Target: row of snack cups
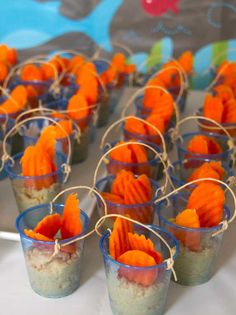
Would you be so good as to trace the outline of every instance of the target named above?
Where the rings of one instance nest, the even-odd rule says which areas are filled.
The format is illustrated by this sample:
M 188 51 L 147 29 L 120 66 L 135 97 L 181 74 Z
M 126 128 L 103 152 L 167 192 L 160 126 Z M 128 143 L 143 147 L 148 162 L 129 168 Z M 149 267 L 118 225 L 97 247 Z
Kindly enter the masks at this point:
M 88 232 L 88 218 L 85 212 L 80 211 L 82 226 L 81 233 L 71 238 L 60 240 L 60 235 L 56 241 L 46 241 L 33 239 L 25 234 L 25 229 L 33 230 L 38 223 L 47 216 L 57 213 L 62 216 L 64 205 L 55 203 L 56 199 L 64 192 L 53 198 L 52 203 L 40 205 L 26 210 L 18 216 L 16 223 L 20 235 L 30 282 L 34 291 L 42 296 L 55 298 L 69 295 L 77 289 L 79 284 L 84 239 L 96 231 L 100 236 L 100 248 L 104 261 L 111 307 L 114 314 L 163 314 L 171 275 L 172 271 L 178 283 L 186 285 L 195 285 L 205 283 L 213 276 L 216 263 L 224 233 L 228 226 L 233 220 L 235 216 L 234 210 L 224 207 L 224 216 L 219 225 L 208 228 L 185 228 L 174 223 L 172 219 L 185 207 L 186 199 L 185 193 L 189 195 L 189 189 L 183 191 L 183 189 L 206 179 L 202 179 L 187 184 L 179 189 L 164 196 L 158 197 L 153 201 L 156 205 L 161 227 L 143 224 L 129 217 L 117 214 L 108 214 L 107 204 L 98 191 L 85 186 L 72 187 L 71 189 L 86 189 L 95 193 L 104 207 L 104 215 L 98 221 L 95 228 Z M 99 229 L 104 223 L 106 219 L 113 220 L 115 228 L 119 230 L 118 238 L 125 239 L 125 234 L 130 231 L 124 228 L 131 227 L 133 235 L 140 234 L 140 228 L 154 244 L 154 248 L 163 258 L 160 263 L 139 267 L 123 263 L 111 256 L 111 241 L 112 233 L 109 229 L 101 236 Z M 236 201 L 233 191 L 223 182 L 217 181 L 226 187 L 232 195 L 235 209 Z M 118 242 L 117 247 L 122 252 L 122 244 Z M 215 180 L 208 178 L 207 181 Z

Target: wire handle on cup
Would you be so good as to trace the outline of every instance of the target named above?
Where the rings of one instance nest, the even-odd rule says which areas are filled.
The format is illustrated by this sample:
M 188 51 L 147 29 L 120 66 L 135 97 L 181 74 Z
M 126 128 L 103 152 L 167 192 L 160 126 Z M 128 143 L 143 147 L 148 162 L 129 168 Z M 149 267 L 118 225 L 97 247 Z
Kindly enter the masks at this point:
M 45 108 L 41 106 L 39 106 L 39 108 L 30 109 L 30 110 L 23 112 L 16 118 L 15 122 L 18 123 L 18 122 L 23 116 L 31 114 L 38 112 L 42 115 L 45 115 L 51 113 L 51 114 L 55 113 L 55 110 L 49 108 Z M 77 139 L 78 143 L 80 142 L 81 132 L 80 127 L 76 124 L 74 120 L 70 119 L 69 117 L 65 117 L 66 119 L 70 121 L 75 128 L 75 138 Z M 81 108 L 80 110 L 82 110 L 85 108 Z M 67 113 L 71 111 L 66 111 Z M 62 112 L 56 111 L 60 113 Z M 79 110 L 78 108 L 78 110 L 75 111 L 79 111 Z
M 107 214 L 107 205 L 104 199 L 100 193 L 97 190 L 93 188 L 88 186 L 78 185 L 79 186 L 75 186 L 67 188 L 62 191 L 56 195 L 50 203 L 50 214 L 54 213 L 53 212 L 53 203 L 62 195 L 66 192 L 73 190 L 82 189 L 88 190 L 90 194 L 92 192 L 98 197 L 99 197 L 104 207 L 104 212 L 106 216 Z M 65 243 L 64 241 L 61 245 L 60 242 L 59 240 L 58 243 L 59 244 L 61 248 L 62 247 L 69 245 L 75 242 L 86 238 L 91 235 L 96 231 L 95 228 L 89 232 L 72 240 Z M 99 226 L 103 224 L 103 222 L 101 222 Z
M 66 163 L 62 164 L 61 166 L 65 175 L 64 182 L 64 184 L 67 180 L 71 171 L 70 165 L 71 153 L 71 143 L 70 138 L 67 133 L 65 129 L 56 121 L 52 118 L 45 116 L 33 116 L 35 117 L 30 117 L 23 120 L 14 125 L 12 129 L 6 134 L 3 140 L 3 147 L 2 164 L 0 168 L 1 172 L 4 167 L 5 163 L 9 160 L 14 164 L 14 161 L 11 156 L 7 153 L 6 148 L 6 142 L 8 138 L 9 137 L 13 134 L 15 130 L 18 130 L 18 128 L 26 123 L 26 122 L 34 120 L 48 120 L 55 124 L 64 132 L 68 142 L 68 152 L 67 159 Z
M 233 191 L 228 184 L 220 180 L 212 178 L 207 178 L 202 178 L 191 181 L 177 188 L 166 195 L 159 198 L 154 201 L 155 205 L 156 204 L 166 199 L 168 200 L 169 197 L 175 194 L 185 188 L 194 184 L 204 181 L 210 181 L 223 185 L 230 193 L 233 199 L 234 205 L 234 209 L 233 214 L 230 219 L 226 220 L 223 220 L 220 224 L 222 225 L 220 230 L 212 234 L 212 237 L 214 237 L 220 234 L 225 231 L 228 227 L 229 224 L 233 222 L 236 216 L 236 197 Z
M 184 72 L 182 72 L 178 66 L 168 66 L 168 67 L 161 69 L 154 73 L 149 79 L 147 83 L 148 85 L 148 82 L 160 74 L 165 72 L 169 70 L 174 70 L 178 72 L 180 80 L 180 87 L 178 95 L 176 99 L 176 103 L 178 104 L 180 100 L 183 95 L 185 89 L 187 89 L 189 85 L 188 80 L 188 78 L 184 76 Z
M 22 67 L 26 65 L 31 64 L 31 62 L 27 60 L 23 62 L 16 65 L 17 66 L 12 67 L 11 71 L 9 73 L 4 81 L 3 86 L 3 88 L 7 88 L 10 78 L 16 73 L 21 70 Z M 55 82 L 52 84 L 50 88 L 51 89 L 53 90 L 55 87 L 54 85 L 56 81 L 57 83 L 58 81 L 58 72 L 54 64 L 51 63 L 47 61 L 38 59 L 35 59 L 32 61 L 36 64 L 45 64 L 49 66 L 53 69 L 54 75 Z
M 214 124 L 225 133 L 228 138 L 229 138 L 228 143 L 229 149 L 234 149 L 235 145 L 234 144 L 234 140 L 225 127 L 219 123 L 214 120 L 210 118 L 204 117 L 205 116 L 193 115 L 195 116 L 190 116 L 186 117 L 181 120 L 177 122 L 175 128 L 173 128 L 173 130 L 172 137 L 173 135 L 172 141 L 175 141 L 176 139 L 179 135 L 179 127 L 184 123 L 190 120 L 197 120 L 201 119 L 212 123 Z M 202 124 L 200 123 L 198 122 L 198 124 Z
M 121 113 L 121 117 L 125 117 L 128 109 L 133 103 L 137 96 L 138 96 L 145 91 L 149 89 L 156 89 L 160 90 L 165 93 L 169 95 L 171 95 L 171 93 L 167 90 L 161 86 L 157 85 L 147 85 L 137 90 L 130 98 L 127 103 L 123 108 L 122 112 Z M 175 101 L 173 99 L 173 103 L 176 116 L 176 124 L 179 120 L 179 116 L 180 116 L 178 107 L 177 106 Z
M 186 87 L 188 87 L 189 83 L 188 82 L 188 77 L 186 72 L 178 60 L 172 57 L 168 59 L 167 58 L 166 62 L 170 61 L 175 63 L 179 69 L 180 71 L 181 69 L 182 75 L 183 75 Z M 164 56 L 162 54 L 158 54 L 158 55 L 149 56 L 143 63 L 138 66 L 138 71 L 142 70 L 148 63 L 149 62 L 153 60 L 158 60 L 158 58 L 163 59 Z M 161 69 L 157 71 L 156 74 L 161 70 L 163 69 Z M 168 66 L 168 68 L 171 67 L 173 66 Z M 155 65 L 152 66 L 155 67 Z
M 166 161 L 168 157 L 167 154 L 165 139 L 164 139 L 163 135 L 159 129 L 151 123 L 141 118 L 134 116 L 127 116 L 119 119 L 108 127 L 103 136 L 101 140 L 100 147 L 100 149 L 104 147 L 104 143 L 108 135 L 113 128 L 123 122 L 129 119 L 135 119 L 145 124 L 153 129 L 158 134 L 161 139 L 163 150 L 162 156 L 164 161 Z
M 166 264 L 167 266 L 167 270 L 171 270 L 173 274 L 175 281 L 177 281 L 177 277 L 174 268 L 174 257 L 176 253 L 176 249 L 175 247 L 171 248 L 168 243 L 158 232 L 154 230 L 150 227 L 140 222 L 125 216 L 117 214 L 108 214 L 103 216 L 96 222 L 95 229 L 96 233 L 101 237 L 103 235 L 99 232 L 99 228 L 107 218 L 120 218 L 126 220 L 142 227 L 153 233 L 156 236 L 162 241 L 169 251 L 170 255 L 170 258 L 165 259 Z
M 232 63 L 228 63 L 224 65 L 217 74 L 211 83 L 207 86 L 205 90 L 208 91 L 210 91 L 215 85 L 219 80 L 224 72 Z
M 0 86 L 0 90 L 3 94 L 4 95 L 12 102 L 18 107 L 19 105 L 16 100 L 12 97 L 6 89 L 6 88 Z M 2 107 L 1 110 L 3 110 Z
M 152 147 L 146 143 L 134 141 L 127 141 L 129 142 L 119 144 L 105 152 L 99 160 L 94 173 L 93 182 L 93 187 L 97 186 L 96 185 L 97 178 L 99 169 L 102 163 L 102 162 L 107 163 L 108 163 L 107 158 L 108 155 L 112 152 L 118 148 L 126 146 L 130 144 L 133 145 L 140 145 L 151 150 L 155 155 L 156 158 L 157 156 L 160 160 L 163 166 L 165 175 L 165 182 L 161 189 L 162 192 L 165 192 L 168 186 L 168 181 L 171 185 L 172 183 L 172 182 L 169 175 L 167 171 L 167 167 L 166 162 L 168 161 L 164 161 L 162 155 Z
M 4 134 L 7 129 L 7 127 L 9 119 L 9 115 L 7 111 L 5 110 L 7 109 L 1 108 L 0 108 L 2 112 L 3 110 L 4 114 L 1 114 L 0 115 L 1 116 L 5 115 L 4 116 L 4 118 L 5 118 L 3 123 L 2 126 L 2 128 Z
M 113 63 L 108 60 L 104 58 L 98 58 L 100 59 L 96 58 L 93 58 L 93 56 L 91 60 L 94 61 L 99 60 L 97 61 L 102 61 L 106 63 L 115 70 L 116 74 L 116 76 L 114 80 L 113 79 L 113 84 L 116 85 L 118 80 L 117 69 L 117 68 Z

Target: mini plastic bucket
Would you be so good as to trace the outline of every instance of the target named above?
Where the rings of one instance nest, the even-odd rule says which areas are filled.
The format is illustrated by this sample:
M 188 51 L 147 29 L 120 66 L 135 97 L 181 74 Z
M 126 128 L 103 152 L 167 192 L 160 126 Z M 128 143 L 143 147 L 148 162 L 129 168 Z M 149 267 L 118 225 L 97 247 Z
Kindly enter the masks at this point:
M 178 213 L 186 209 L 187 199 L 188 192 L 181 192 L 169 198 L 169 206 L 166 201 L 160 202 L 157 206 L 157 212 L 159 219 L 160 226 L 165 229 L 176 237 L 180 244 L 180 252 L 175 262 L 174 266 L 177 276 L 179 284 L 189 286 L 199 285 L 209 281 L 213 277 L 224 233 L 221 233 L 213 237 L 213 233 L 217 232 L 222 228 L 222 224 L 209 228 L 187 228 L 179 226 L 172 222 L 172 219 L 176 217 Z M 230 217 L 230 210 L 225 206 L 225 217 L 228 221 Z
M 231 159 L 232 149 L 230 150 L 227 143 L 229 139 L 225 136 L 212 133 L 200 132 L 191 132 L 193 133 L 189 133 L 181 135 L 182 140 L 178 139 L 176 142 L 177 151 L 179 160 L 184 160 L 187 158 L 191 158 L 192 160 L 205 159 L 219 161 L 221 161 L 230 166 L 231 164 Z M 191 152 L 187 150 L 187 147 L 189 142 L 193 137 L 198 135 L 204 135 L 211 138 L 220 144 L 220 145 L 222 149 L 222 153 L 216 154 L 196 154 Z
M 151 200 L 145 203 L 141 204 L 133 204 L 131 205 L 119 204 L 106 200 L 108 214 L 112 214 L 129 215 L 129 217 L 144 224 L 152 224 L 153 222 L 155 210 L 154 201 L 157 197 L 159 195 L 158 191 L 160 187 L 156 181 L 152 180 L 151 181 L 153 196 Z M 108 175 L 104 177 L 97 181 L 96 188 L 99 193 L 106 192 L 110 192 L 112 184 L 115 178 L 115 175 Z M 100 216 L 104 216 L 104 208 L 102 203 L 98 199 L 98 211 Z M 104 223 L 106 227 L 112 228 L 115 218 L 108 218 Z M 144 233 L 148 230 L 144 230 L 143 233 Z
M 5 169 L 11 182 L 12 186 L 14 192 L 17 205 L 20 212 L 31 207 L 49 202 L 61 191 L 64 178 L 63 166 L 62 165 L 66 163 L 66 157 L 60 153 L 56 153 L 56 161 L 57 171 L 46 175 L 38 176 L 22 176 L 22 168 L 20 162 L 23 152 L 12 157 L 14 163 L 12 166 L 11 160 L 8 160 L 5 166 Z
M 79 144 L 76 140 L 74 140 L 73 145 L 72 164 L 75 164 L 83 161 L 87 159 L 89 150 L 89 145 L 91 141 L 95 138 L 95 130 L 93 122 L 93 118 L 94 114 L 92 110 L 91 112 L 87 117 L 76 120 L 75 119 L 73 120 L 77 125 L 80 129 L 81 133 L 80 142 Z M 68 100 L 62 99 L 55 101 L 45 104 L 44 105 L 45 108 L 47 108 L 55 110 L 66 110 L 67 106 Z
M 200 159 L 200 157 L 197 161 L 196 159 L 187 158 L 184 160 L 180 160 L 173 162 L 171 167 L 168 168 L 168 173 L 175 187 L 179 187 L 185 184 L 186 183 L 193 172 L 204 163 L 211 162 L 211 160 L 207 159 Z M 222 180 L 225 181 L 231 176 L 233 176 L 233 172 L 232 171 L 228 165 L 222 164 L 222 168 L 223 167 L 225 172 L 224 176 Z
M 121 162 L 111 159 L 108 155 L 107 158 L 108 162 L 106 165 L 107 173 L 116 175 L 117 173 L 123 169 L 130 171 L 132 171 L 134 174 L 139 175 L 145 174 L 149 177 L 155 180 L 160 178 L 162 174 L 162 164 L 159 158 L 154 156 L 154 152 L 150 152 L 148 155 L 148 160 L 147 162 L 139 163 L 129 163 Z M 107 151 L 115 146 L 119 141 L 115 141 L 108 144 L 104 146 L 103 151 L 103 153 L 107 152 Z M 149 143 L 146 144 L 148 144 L 154 148 L 159 154 L 160 152 L 160 148 Z
M 100 249 L 103 256 L 110 304 L 112 311 L 114 315 L 160 315 L 164 314 L 169 285 L 171 276 L 171 271 L 167 269 L 167 265 L 165 261 L 161 264 L 149 267 L 135 267 L 119 263 L 109 255 L 109 241 L 110 233 L 106 232 L 100 239 Z M 177 257 L 179 250 L 177 241 L 172 235 L 161 228 L 156 226 L 149 226 L 155 231 L 159 233 L 165 240 L 171 248 L 175 248 L 175 253 L 174 260 Z M 156 235 L 150 236 L 155 245 L 155 249 L 162 253 L 163 258 L 165 259 L 169 258 L 169 254 L 165 245 L 162 245 L 160 240 Z M 145 276 L 147 283 L 141 281 Z
M 52 123 L 47 120 L 37 119 L 36 120 L 27 122 L 20 128 L 20 134 L 23 136 L 24 148 L 28 147 L 28 146 L 36 144 L 37 141 L 43 129 L 51 124 Z M 66 136 L 61 138 L 57 139 L 56 144 L 56 152 L 62 153 L 63 154 L 67 156 L 68 154 L 68 140 Z M 72 155 L 73 157 L 74 138 L 74 134 L 70 134 L 70 139 L 72 147 Z M 55 120 L 58 121 L 58 119 Z
M 17 218 L 16 223 L 16 227 L 20 235 L 20 237 L 30 284 L 33 290 L 38 294 L 44 297 L 51 298 L 60 298 L 71 294 L 79 287 L 84 243 L 84 240 L 80 240 L 66 246 L 61 246 L 60 252 L 53 257 L 55 242 L 48 242 L 35 240 L 26 236 L 23 229 L 34 229 L 37 223 L 50 213 L 50 204 L 44 204 L 30 208 L 20 214 Z M 87 215 L 81 210 L 80 217 L 83 223 L 83 230 L 81 234 L 71 238 L 60 241 L 61 245 L 76 238 L 85 234 L 88 230 L 89 220 Z M 62 214 L 64 205 L 60 204 L 54 204 L 53 209 L 54 213 Z
M 224 131 L 220 128 L 215 125 L 216 124 L 209 122 L 211 121 L 205 121 L 202 119 L 198 119 L 198 124 L 200 132 L 201 131 L 209 132 L 219 134 L 225 135 Z M 221 124 L 228 132 L 231 136 L 235 138 L 236 136 L 236 123 L 221 123 Z M 203 110 L 202 108 L 198 110 L 197 115 L 204 116 L 203 114 Z

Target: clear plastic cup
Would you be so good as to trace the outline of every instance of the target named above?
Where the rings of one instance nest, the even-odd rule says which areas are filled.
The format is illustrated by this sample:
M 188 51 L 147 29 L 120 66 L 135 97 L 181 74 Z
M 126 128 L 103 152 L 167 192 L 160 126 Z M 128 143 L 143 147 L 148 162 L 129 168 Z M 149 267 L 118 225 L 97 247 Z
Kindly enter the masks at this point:
M 58 253 L 53 257 L 55 246 L 55 242 L 48 242 L 35 240 L 28 237 L 24 234 L 24 229 L 34 229 L 37 223 L 50 213 L 50 204 L 42 204 L 28 209 L 19 215 L 16 221 L 16 227 L 20 235 L 20 237 L 30 284 L 34 292 L 44 297 L 51 298 L 60 298 L 71 294 L 79 287 L 84 243 L 84 240 L 76 241 L 70 245 L 62 246 Z M 89 221 L 88 216 L 82 210 L 80 215 L 83 225 L 83 230 L 81 234 L 71 238 L 59 241 L 61 245 L 76 238 L 85 234 L 88 229 Z M 62 214 L 64 205 L 60 204 L 54 204 L 53 209 L 54 213 Z
M 174 265 L 175 270 L 178 278 L 177 282 L 182 285 L 191 286 L 199 285 L 209 281 L 213 277 L 224 233 L 213 236 L 214 233 L 222 229 L 222 224 L 209 228 L 187 228 L 179 226 L 173 223 L 173 219 L 178 215 L 178 213 L 186 209 L 187 197 L 188 193 L 184 191 L 169 198 L 169 204 L 167 204 L 166 200 L 161 202 L 157 205 L 157 212 L 159 219 L 160 226 L 165 229 L 176 237 L 180 244 L 180 251 Z M 225 214 L 225 219 L 229 220 L 230 216 L 230 210 L 225 206 L 224 216 Z
M 88 117 L 73 121 L 80 127 L 81 133 L 79 144 L 76 139 L 74 141 L 72 159 L 72 164 L 74 164 L 82 162 L 87 159 L 89 151 L 89 145 L 94 136 L 95 129 L 94 126 L 93 117 L 94 113 L 92 112 Z
M 23 154 L 23 152 L 12 157 L 14 163 L 12 166 L 12 161 L 8 160 L 5 166 L 5 169 L 11 182 L 15 197 L 19 212 L 21 212 L 31 207 L 49 202 L 61 191 L 64 178 L 64 168 L 63 166 L 66 162 L 66 156 L 59 153 L 56 154 L 56 161 L 57 171 L 46 175 L 38 176 L 22 176 L 22 169 L 20 161 Z
M 125 141 L 134 139 L 143 142 L 150 143 L 159 146 L 163 151 L 163 148 L 160 136 L 156 134 L 157 135 L 146 135 L 129 132 L 130 131 L 126 130 L 124 124 L 123 125 L 123 130 Z M 170 122 L 170 127 L 169 125 L 168 129 L 163 135 L 165 142 L 167 150 L 168 151 L 170 151 L 172 149 L 173 145 L 171 139 L 170 129 L 172 124 Z
M 193 172 L 204 163 L 208 163 L 212 161 L 208 159 L 195 159 L 187 158 L 184 160 L 179 160 L 172 163 L 172 164 L 173 165 L 168 168 L 168 173 L 175 187 L 179 187 L 185 184 L 186 183 Z M 226 182 L 229 177 L 233 176 L 233 172 L 231 168 L 227 165 L 223 163 L 222 166 L 224 170 L 224 177 L 221 179 Z
M 89 150 L 89 145 L 91 141 L 95 138 L 95 129 L 93 123 L 94 112 L 92 110 L 91 112 L 87 117 L 76 120 L 73 120 L 80 128 L 81 133 L 80 142 L 79 144 L 75 138 L 73 142 L 72 159 L 72 164 L 76 164 L 81 162 L 87 159 Z M 66 110 L 68 102 L 69 101 L 65 99 L 62 99 L 55 101 L 45 104 L 44 105 L 45 108 L 56 110 Z
M 218 134 L 222 134 L 225 135 L 225 132 L 215 124 L 209 121 L 204 120 L 202 119 L 198 119 L 198 124 L 200 132 L 201 131 L 210 132 Z M 231 136 L 235 138 L 236 136 L 236 123 L 221 123 L 221 124 L 228 132 Z M 196 114 L 197 115 L 204 116 L 203 114 L 203 110 L 201 107 Z
M 10 83 L 10 88 L 13 89 L 17 86 L 20 85 L 21 85 L 25 86 L 28 92 L 28 103 L 31 109 L 32 108 L 37 108 L 38 106 L 39 97 L 42 95 L 47 94 L 50 87 L 52 83 L 52 81 L 36 81 L 38 80 L 32 81 L 24 81 L 22 80 L 18 77 L 17 76 L 11 84 Z
M 159 158 L 154 156 L 156 155 L 150 150 L 149 150 L 148 155 L 148 160 L 147 162 L 139 163 L 130 163 L 120 162 L 112 159 L 111 160 L 109 156 L 107 156 L 108 163 L 106 163 L 106 168 L 108 173 L 116 175 L 117 173 L 123 169 L 133 172 L 135 174 L 140 175 L 145 174 L 149 177 L 155 180 L 160 178 L 164 174 L 162 173 L 163 167 L 163 166 Z M 115 146 L 119 141 L 115 141 L 106 145 L 103 149 L 103 153 L 107 152 L 107 151 Z M 146 143 L 148 144 L 154 148 L 159 153 L 161 152 L 159 147 L 152 145 L 154 144 Z
M 180 160 L 185 160 L 186 158 L 190 158 L 194 161 L 195 160 L 202 159 L 206 159 L 225 162 L 223 163 L 230 166 L 231 164 L 231 156 L 233 152 L 233 150 L 228 148 L 228 142 L 229 138 L 225 136 L 217 134 L 212 133 L 200 132 L 191 132 L 193 133 L 188 133 L 181 135 L 182 141 L 181 139 L 177 139 L 176 144 L 178 156 L 179 161 Z M 211 138 L 217 142 L 221 147 L 223 151 L 222 153 L 216 154 L 196 154 L 191 152 L 187 150 L 187 147 L 189 142 L 193 137 L 198 135 L 203 135 Z
M 129 215 L 129 217 L 144 224 L 152 224 L 153 222 L 155 210 L 154 204 L 154 200 L 156 199 L 159 194 L 159 190 L 160 186 L 156 181 L 152 180 L 151 179 L 151 183 L 153 196 L 151 200 L 145 203 L 141 204 L 136 204 L 128 205 L 115 203 L 110 201 L 106 200 L 108 214 L 112 214 Z M 107 175 L 107 176 L 98 180 L 96 184 L 96 188 L 99 193 L 106 192 L 110 192 L 111 190 L 112 184 L 115 178 L 115 175 Z M 103 225 L 106 228 L 112 228 L 115 218 L 107 218 Z M 100 216 L 104 216 L 104 209 L 103 205 L 99 199 L 98 202 L 98 211 Z M 148 230 L 144 230 L 143 233 L 144 233 Z
M 109 254 L 109 241 L 110 233 L 106 232 L 100 239 L 100 249 L 103 256 L 110 304 L 112 311 L 114 315 L 160 315 L 164 314 L 171 274 L 171 271 L 167 269 L 167 265 L 165 261 L 161 264 L 149 267 L 134 267 L 122 264 L 114 260 Z M 175 251 L 174 260 L 179 253 L 178 243 L 172 235 L 161 228 L 156 226 L 150 226 L 153 230 L 158 232 L 168 243 L 171 248 L 175 248 Z M 166 246 L 162 245 L 156 235 L 150 236 L 155 245 L 155 249 L 162 253 L 164 259 L 170 258 Z M 144 278 L 144 274 L 148 282 L 146 286 L 140 280 Z
M 11 138 L 11 153 L 14 155 L 18 153 L 22 152 L 23 148 L 23 140 L 19 133 L 15 133 Z M 8 117 L 14 120 L 23 112 L 21 109 L 20 111 L 11 113 L 8 114 Z M 5 114 L 0 114 L 0 124 L 2 124 L 2 121 L 6 121 L 6 119 L 7 119 Z M 0 104 L 6 100 L 7 100 L 7 97 L 3 96 L 1 96 L 0 99 Z
M 23 125 L 21 126 L 20 131 L 19 131 L 23 138 L 24 148 L 24 149 L 28 147 L 28 146 L 35 145 L 43 129 L 52 124 L 53 125 L 54 124 L 46 119 L 45 120 L 39 119 L 35 119 L 35 120 L 27 122 Z M 61 153 L 67 156 L 69 152 L 69 146 L 68 139 L 66 136 L 56 140 L 56 152 Z M 73 156 L 74 139 L 74 135 L 73 132 L 70 136 L 69 134 L 71 144 L 72 156 Z M 56 119 L 54 120 L 58 121 L 60 120 Z
M 97 127 L 99 128 L 103 127 L 107 125 L 109 120 L 110 110 L 109 96 L 108 91 L 103 91 L 100 87 L 99 89 L 99 98 L 97 106 L 98 107 L 98 111 L 97 116 L 98 114 L 97 121 Z

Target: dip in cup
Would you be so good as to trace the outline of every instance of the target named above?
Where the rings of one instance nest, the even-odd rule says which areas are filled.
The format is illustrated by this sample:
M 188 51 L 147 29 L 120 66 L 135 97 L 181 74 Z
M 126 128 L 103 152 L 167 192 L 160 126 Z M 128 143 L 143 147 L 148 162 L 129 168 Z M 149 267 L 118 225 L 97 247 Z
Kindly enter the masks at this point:
M 169 265 L 170 251 L 172 264 L 178 254 L 178 244 L 175 238 L 169 233 L 159 227 L 150 225 L 145 227 L 149 230 L 151 240 L 154 246 L 153 251 L 158 252 L 159 260 L 155 258 L 153 265 L 146 267 L 137 267 L 133 265 L 140 264 L 136 262 L 129 264 L 121 262 L 127 253 L 136 252 L 140 250 L 130 250 L 130 249 L 114 260 L 111 250 L 111 238 L 115 239 L 110 232 L 106 232 L 100 239 L 100 249 L 103 256 L 110 304 L 112 311 L 114 315 L 162 315 L 165 310 L 165 306 L 168 290 L 171 274 L 171 269 Z M 136 227 L 140 223 L 136 222 L 133 232 L 136 232 Z M 141 238 L 135 234 L 134 238 Z M 125 233 L 121 235 L 125 239 Z M 162 237 L 162 242 L 158 236 Z
M 235 215 L 231 215 L 230 211 L 225 204 L 221 204 L 222 210 L 222 217 L 218 220 L 218 223 L 210 223 L 210 220 L 214 222 L 218 212 L 218 205 L 216 199 L 217 195 L 219 200 L 219 191 L 225 191 L 220 187 L 223 185 L 229 189 L 235 201 L 232 190 L 223 182 L 207 178 L 207 183 L 206 179 L 195 180 L 181 187 L 183 188 L 194 184 L 198 184 L 191 193 L 190 197 L 187 191 L 178 192 L 174 191 L 162 199 L 168 198 L 169 202 L 167 204 L 166 200 L 157 201 L 157 211 L 161 227 L 165 229 L 176 237 L 180 244 L 180 251 L 175 263 L 175 269 L 179 284 L 189 286 L 193 286 L 202 284 L 208 282 L 214 275 L 218 257 L 225 231 L 229 223 L 233 221 Z M 203 204 L 199 207 L 196 203 L 196 210 L 194 207 L 191 198 L 198 189 L 198 192 L 202 184 L 201 189 L 205 190 L 209 197 L 206 201 L 203 195 L 199 201 Z M 212 187 L 210 192 L 207 190 L 206 185 L 211 182 Z M 207 226 L 203 226 L 204 220 L 209 222 Z M 205 183 L 198 183 L 203 180 Z M 214 195 L 214 190 L 217 194 Z
M 25 234 L 25 229 L 34 229 L 37 223 L 51 213 L 50 212 L 51 208 L 50 204 L 43 204 L 28 209 L 19 215 L 16 221 L 16 225 L 17 229 L 20 234 L 22 248 L 24 253 L 25 261 L 31 287 L 38 294 L 44 297 L 51 298 L 60 298 L 71 294 L 79 287 L 81 267 L 83 252 L 84 240 L 75 240 L 79 237 L 83 236 L 88 230 L 89 220 L 87 215 L 82 211 L 80 211 L 80 217 L 82 224 L 82 229 L 81 233 L 72 237 L 58 241 L 61 247 L 56 251 L 55 241 L 45 241 L 33 239 Z M 61 216 L 63 211 L 64 205 L 60 204 L 53 204 L 53 214 L 57 213 Z M 64 246 L 67 242 L 72 242 L 71 244 Z

